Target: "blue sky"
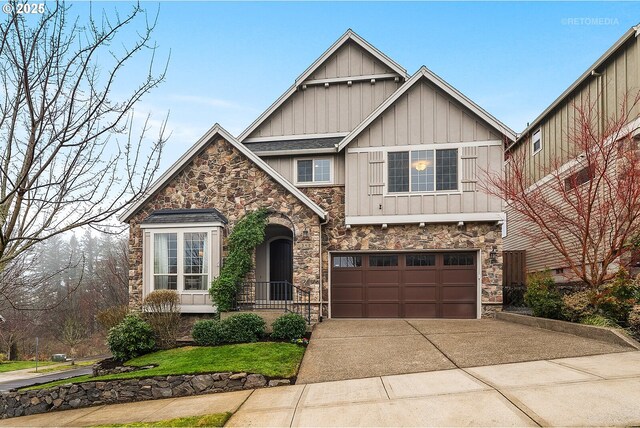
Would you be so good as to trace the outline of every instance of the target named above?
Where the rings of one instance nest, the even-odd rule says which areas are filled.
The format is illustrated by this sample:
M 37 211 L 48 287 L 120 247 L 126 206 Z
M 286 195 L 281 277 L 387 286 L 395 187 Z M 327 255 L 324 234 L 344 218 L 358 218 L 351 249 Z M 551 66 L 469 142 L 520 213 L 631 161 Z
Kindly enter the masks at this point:
M 292 2 L 146 2 L 141 5 L 152 10 L 161 9 L 154 38 L 158 44 L 160 57 L 171 54 L 166 82 L 143 99 L 137 111 L 153 113 L 155 119 L 159 119 L 170 110 L 169 128 L 172 133 L 162 164 L 164 170 L 217 121 L 236 136 L 290 86 L 296 77 L 350 27 L 413 74 L 421 65 L 425 65 L 517 132 L 526 126 L 630 27 L 640 22 L 640 4 L 632 2 L 321 2 L 310 3 Z M 96 3 L 93 8 L 117 9 L 126 8 L 128 3 Z M 141 71 L 128 71 L 133 81 Z M 78 14 L 87 3 L 74 5 Z

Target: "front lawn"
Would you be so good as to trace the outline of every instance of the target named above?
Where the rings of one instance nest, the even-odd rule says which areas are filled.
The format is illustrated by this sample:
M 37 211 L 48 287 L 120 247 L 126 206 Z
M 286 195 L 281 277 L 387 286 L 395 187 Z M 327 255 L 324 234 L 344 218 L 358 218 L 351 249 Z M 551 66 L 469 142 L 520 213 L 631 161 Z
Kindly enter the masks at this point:
M 6 362 L 0 362 L 0 373 L 8 372 L 17 370 L 28 369 L 35 369 L 36 365 L 35 361 L 8 361 Z M 60 364 L 59 362 L 47 361 L 38 361 L 38 368 L 54 364 Z
M 124 424 L 114 424 L 106 425 L 103 427 L 125 427 L 129 428 L 148 427 L 223 427 L 232 414 L 228 412 L 226 413 L 221 413 L 198 416 L 178 418 L 153 422 L 139 422 Z
M 27 388 L 28 389 L 41 389 L 68 383 L 76 383 L 88 381 L 98 381 L 147 377 L 221 372 L 243 372 L 260 374 L 270 377 L 290 378 L 296 374 L 304 353 L 304 348 L 294 344 L 275 342 L 260 342 L 254 343 L 227 345 L 212 347 L 182 347 L 148 354 L 128 361 L 125 365 L 142 367 L 155 364 L 153 368 L 131 372 L 93 377 L 89 375 L 75 377 Z

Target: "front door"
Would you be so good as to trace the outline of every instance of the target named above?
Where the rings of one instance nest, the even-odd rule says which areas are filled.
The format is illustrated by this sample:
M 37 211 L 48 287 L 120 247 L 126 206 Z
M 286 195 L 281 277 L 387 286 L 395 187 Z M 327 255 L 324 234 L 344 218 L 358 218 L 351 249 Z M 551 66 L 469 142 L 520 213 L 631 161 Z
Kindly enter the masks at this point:
M 292 263 L 292 242 L 290 239 L 282 238 L 271 241 L 269 245 L 269 266 L 270 300 L 292 300 L 292 276 L 293 272 Z

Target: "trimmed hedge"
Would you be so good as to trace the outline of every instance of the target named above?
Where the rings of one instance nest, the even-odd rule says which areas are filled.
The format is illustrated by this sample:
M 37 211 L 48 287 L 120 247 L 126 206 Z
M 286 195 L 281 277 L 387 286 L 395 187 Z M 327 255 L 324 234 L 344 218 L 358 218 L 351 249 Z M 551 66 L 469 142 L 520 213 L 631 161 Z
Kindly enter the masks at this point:
M 271 336 L 276 339 L 293 340 L 302 338 L 306 332 L 307 325 L 305 320 L 300 314 L 288 313 L 277 318 L 272 324 L 273 332 Z
M 126 316 L 122 322 L 110 330 L 107 339 L 108 346 L 116 360 L 121 361 L 126 361 L 133 358 L 150 352 L 154 350 L 156 345 L 153 331 L 149 324 L 135 314 L 131 314 Z
M 261 317 L 255 314 L 247 313 L 241 313 L 229 317 L 221 321 L 213 320 L 202 320 L 195 323 L 192 330 L 192 336 L 196 344 L 202 346 L 212 346 L 229 343 L 243 343 L 256 342 L 265 335 L 266 323 Z

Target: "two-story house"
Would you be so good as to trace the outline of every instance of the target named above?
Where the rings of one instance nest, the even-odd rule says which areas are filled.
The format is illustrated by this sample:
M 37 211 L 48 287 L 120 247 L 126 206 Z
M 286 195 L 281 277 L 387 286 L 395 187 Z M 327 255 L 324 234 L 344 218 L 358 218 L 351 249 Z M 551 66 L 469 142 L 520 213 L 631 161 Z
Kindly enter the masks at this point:
M 255 268 L 248 278 L 253 302 L 272 308 L 292 299 L 300 291 L 309 292 L 312 323 L 322 317 L 477 318 L 501 304 L 503 201 L 482 191 L 482 172 L 502 172 L 504 148 L 516 140 L 514 132 L 424 66 L 412 75 L 350 29 L 296 79 L 293 85 L 237 138 L 216 124 L 153 185 L 152 189 L 120 218 L 130 224 L 130 297 L 132 306 L 139 306 L 142 298 L 154 289 L 175 289 L 180 295 L 184 313 L 204 313 L 214 311 L 207 289 L 223 263 L 228 233 L 246 213 L 263 207 L 270 210 L 264 241 L 255 251 Z
M 583 147 L 575 141 L 585 121 L 580 115 L 594 122 L 594 131 L 605 133 L 612 118 L 624 117 L 626 123 L 621 123 L 619 139 L 631 132 L 637 140 L 640 127 L 640 105 L 633 103 L 640 90 L 640 26 L 632 27 L 531 123 L 506 150 L 506 175 L 510 174 L 510 159 L 524 159 L 523 169 L 527 189 L 538 189 L 558 207 L 564 207 L 575 212 L 554 185 L 558 178 L 564 178 L 567 186 L 586 185 L 591 179 L 587 164 L 577 158 L 583 156 Z M 504 246 L 508 251 L 526 250 L 526 267 L 529 272 L 549 270 L 558 282 L 574 281 L 578 279 L 568 266 L 565 258 L 522 213 L 507 204 L 506 209 L 507 219 Z M 629 253 L 611 266 L 614 270 L 620 264 L 627 266 Z M 566 245 L 572 245 L 571 236 L 566 233 Z M 582 251 L 576 242 L 575 252 Z M 538 235 L 533 236 L 527 230 Z

